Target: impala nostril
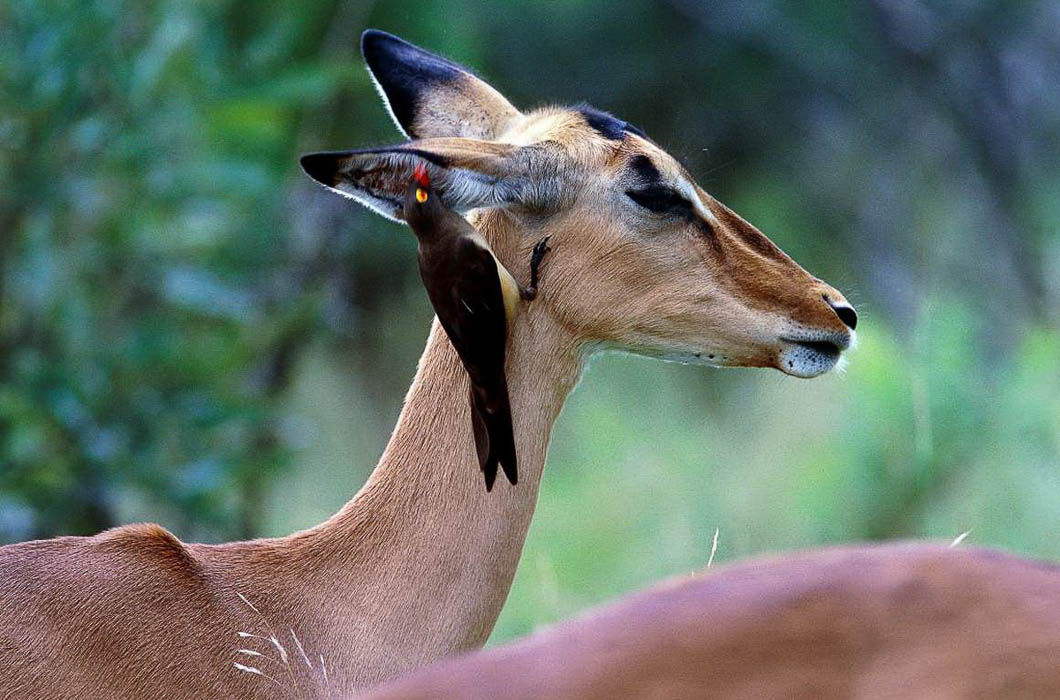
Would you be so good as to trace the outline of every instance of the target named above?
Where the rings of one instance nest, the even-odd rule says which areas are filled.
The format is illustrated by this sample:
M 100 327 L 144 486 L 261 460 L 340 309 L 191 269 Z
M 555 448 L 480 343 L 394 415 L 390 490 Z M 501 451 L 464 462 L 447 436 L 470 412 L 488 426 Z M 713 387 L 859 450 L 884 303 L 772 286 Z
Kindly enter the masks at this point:
M 856 311 L 849 304 L 843 303 L 835 302 L 827 295 L 821 295 L 825 302 L 829 305 L 840 320 L 852 330 L 856 329 L 858 318 Z
M 856 329 L 858 318 L 856 311 L 852 307 L 846 306 L 848 307 L 835 307 L 835 311 L 841 320 L 852 330 Z

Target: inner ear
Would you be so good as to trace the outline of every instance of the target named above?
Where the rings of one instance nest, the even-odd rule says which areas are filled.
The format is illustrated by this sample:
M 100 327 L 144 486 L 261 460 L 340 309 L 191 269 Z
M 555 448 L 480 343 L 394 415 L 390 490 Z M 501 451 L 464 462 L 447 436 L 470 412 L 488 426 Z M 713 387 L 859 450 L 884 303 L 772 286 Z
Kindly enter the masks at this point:
M 399 129 L 409 138 L 464 137 L 479 139 L 495 139 L 520 113 L 499 92 L 461 66 L 385 32 L 370 29 L 363 32 L 361 44 L 362 54 L 371 74 Z
M 446 206 L 462 213 L 475 208 L 501 206 L 519 199 L 525 181 L 513 167 L 513 154 L 519 149 L 510 145 L 459 139 L 436 139 L 389 147 L 348 151 L 311 153 L 301 158 L 302 167 L 313 179 L 332 190 L 353 199 L 386 217 L 396 221 L 403 221 L 403 202 L 417 164 L 426 163 L 433 190 Z

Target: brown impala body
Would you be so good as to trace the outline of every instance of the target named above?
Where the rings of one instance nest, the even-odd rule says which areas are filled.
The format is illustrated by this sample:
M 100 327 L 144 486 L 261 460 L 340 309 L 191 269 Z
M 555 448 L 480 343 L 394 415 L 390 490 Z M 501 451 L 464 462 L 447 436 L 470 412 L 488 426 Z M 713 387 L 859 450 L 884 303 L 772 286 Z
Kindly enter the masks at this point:
M 467 404 L 467 375 L 442 329 L 435 324 L 390 443 L 364 488 L 326 523 L 288 537 L 217 545 L 184 544 L 156 525 L 131 526 L 88 537 L 22 543 L 0 549 L 0 698 L 276 698 L 279 685 L 319 688 L 324 682 L 319 656 L 323 654 L 334 698 L 484 642 L 506 599 L 534 508 L 552 424 L 593 348 L 614 346 L 652 355 L 717 365 L 773 367 L 803 377 L 828 371 L 852 340 L 855 315 L 837 291 L 808 274 L 741 218 L 701 190 L 670 155 L 631 128 L 594 110 L 553 108 L 522 114 L 490 86 L 453 64 L 382 33 L 368 32 L 363 43 L 364 55 L 400 127 L 414 140 L 393 147 L 307 157 L 302 164 L 316 180 L 400 221 L 402 198 L 416 163 L 427 162 L 436 192 L 451 209 L 465 212 L 500 260 L 525 286 L 531 247 L 548 234 L 552 250 L 541 269 L 548 283 L 511 323 L 506 367 L 521 478 L 516 488 L 502 483 L 487 495 L 478 474 Z M 269 640 L 235 636 L 238 631 L 279 638 L 290 663 L 235 653 L 240 647 L 275 657 L 279 652 Z M 234 668 L 235 662 L 260 670 L 274 680 Z
M 823 550 L 737 564 L 644 591 L 513 644 L 447 661 L 366 695 L 364 700 L 536 700 L 540 698 L 586 700 L 1018 700 L 1060 698 L 1060 569 L 992 551 L 959 549 L 929 544 L 899 544 Z

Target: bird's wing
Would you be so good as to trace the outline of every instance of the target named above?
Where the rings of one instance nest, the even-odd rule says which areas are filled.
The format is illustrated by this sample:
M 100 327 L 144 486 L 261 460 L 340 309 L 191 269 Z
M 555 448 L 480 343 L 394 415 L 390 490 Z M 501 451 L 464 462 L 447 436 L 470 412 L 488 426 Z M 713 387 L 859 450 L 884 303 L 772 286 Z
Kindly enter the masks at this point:
M 460 272 L 455 277 L 452 289 L 454 317 L 443 321 L 443 325 L 475 383 L 491 387 L 503 373 L 507 328 L 505 305 L 498 273 L 492 253 L 474 240 L 462 238 L 458 245 L 455 266 Z

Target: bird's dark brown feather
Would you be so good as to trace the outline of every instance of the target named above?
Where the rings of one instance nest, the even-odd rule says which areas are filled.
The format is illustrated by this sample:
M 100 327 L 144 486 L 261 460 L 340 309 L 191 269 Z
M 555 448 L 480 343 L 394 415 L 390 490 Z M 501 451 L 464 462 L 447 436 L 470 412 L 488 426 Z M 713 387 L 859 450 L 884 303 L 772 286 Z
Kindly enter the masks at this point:
M 434 193 L 424 202 L 416 202 L 412 186 L 405 202 L 406 219 L 417 235 L 420 242 L 418 259 L 421 277 L 440 322 L 461 359 L 470 379 L 469 397 L 476 448 L 488 491 L 492 486 L 499 464 L 512 484 L 517 481 L 517 462 L 504 363 L 507 338 L 507 321 L 503 293 L 495 259 L 490 251 L 482 245 L 473 227 L 460 215 L 444 207 Z

